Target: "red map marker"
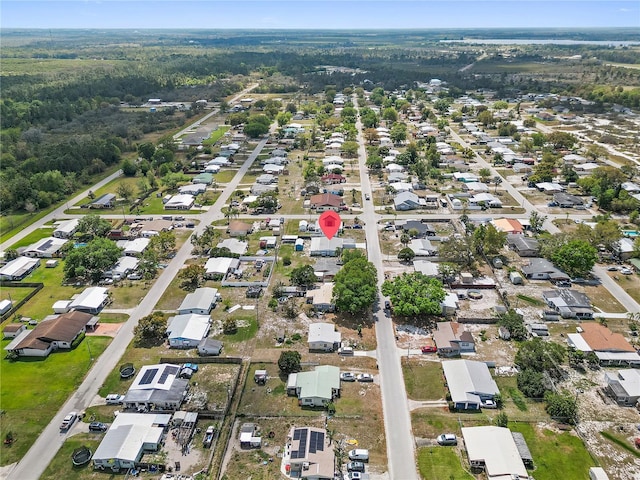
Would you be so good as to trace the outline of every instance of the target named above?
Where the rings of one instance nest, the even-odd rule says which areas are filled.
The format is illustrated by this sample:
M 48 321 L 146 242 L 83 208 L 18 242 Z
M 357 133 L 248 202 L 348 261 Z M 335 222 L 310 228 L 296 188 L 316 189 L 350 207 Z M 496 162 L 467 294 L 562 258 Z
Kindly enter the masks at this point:
M 319 218 L 319 225 L 322 231 L 329 240 L 335 236 L 340 227 L 341 221 L 340 216 L 336 212 L 332 211 L 324 211 Z

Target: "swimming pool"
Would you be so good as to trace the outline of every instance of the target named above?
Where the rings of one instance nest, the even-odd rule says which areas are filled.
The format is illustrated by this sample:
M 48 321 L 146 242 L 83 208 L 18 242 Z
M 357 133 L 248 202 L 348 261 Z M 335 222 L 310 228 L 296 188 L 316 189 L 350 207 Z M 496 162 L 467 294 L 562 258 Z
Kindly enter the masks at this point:
M 636 237 L 640 236 L 640 232 L 637 230 L 623 230 L 622 233 L 624 236 L 629 237 Z

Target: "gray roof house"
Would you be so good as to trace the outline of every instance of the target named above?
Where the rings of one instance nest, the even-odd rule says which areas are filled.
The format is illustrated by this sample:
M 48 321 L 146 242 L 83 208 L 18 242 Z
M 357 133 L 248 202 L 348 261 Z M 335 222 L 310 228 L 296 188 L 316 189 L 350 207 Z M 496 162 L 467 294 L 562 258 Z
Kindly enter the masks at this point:
M 569 276 L 557 268 L 549 261 L 543 258 L 532 258 L 529 263 L 529 265 L 522 267 L 522 271 L 526 278 L 537 280 L 569 280 Z
M 202 315 L 191 313 L 173 316 L 168 319 L 168 325 L 166 329 L 170 348 L 196 348 L 200 343 L 208 334 L 211 324 L 211 318 L 207 315 Z
M 326 281 L 331 281 L 336 274 L 342 267 L 342 265 L 338 263 L 340 261 L 336 258 L 322 257 L 316 260 L 314 267 L 314 273 L 319 280 Z
M 426 203 L 424 199 L 420 199 L 417 195 L 412 192 L 406 191 L 397 194 L 394 198 L 394 206 L 396 210 L 401 211 L 406 211 L 425 207 Z
M 189 380 L 177 377 L 181 366 L 172 364 L 158 364 L 154 365 L 146 365 L 141 368 L 125 396 L 123 403 L 124 407 L 134 409 L 141 408 L 165 410 L 177 410 L 182 403 L 189 387 Z
M 198 346 L 198 354 L 204 356 L 215 356 L 220 355 L 223 347 L 223 343 L 222 341 L 210 338 L 204 338 Z
M 418 233 L 416 237 L 417 238 L 432 236 L 436 236 L 436 232 L 429 224 L 416 220 L 407 220 L 404 224 L 400 225 L 396 225 L 401 227 L 404 232 L 407 232 L 411 230 L 416 230 Z
M 408 246 L 415 254 L 417 256 L 432 256 L 437 254 L 437 248 L 427 239 L 414 239 L 410 241 Z
M 290 374 L 287 383 L 287 393 L 298 397 L 300 406 L 308 406 L 317 407 L 324 406 L 339 396 L 340 388 L 340 367 L 323 365 L 315 367 L 314 371 L 294 373 Z
M 470 331 L 466 330 L 460 323 L 454 322 L 438 322 L 436 332 L 432 335 L 438 351 L 438 355 L 448 357 L 461 355 L 459 354 L 463 353 L 475 352 L 475 345 L 473 337 Z
M 340 332 L 336 331 L 334 324 L 330 323 L 324 323 L 320 322 L 318 323 L 313 323 L 309 325 L 308 343 L 310 351 L 316 351 L 333 352 L 339 347 L 341 340 L 341 336 Z
M 90 203 L 89 206 L 91 208 L 100 208 L 98 209 L 107 208 L 113 208 L 115 204 L 116 199 L 116 195 L 111 193 L 106 193 L 101 196 Z
M 640 369 L 626 369 L 613 372 L 605 372 L 606 390 L 609 394 L 618 404 L 626 406 L 635 406 L 640 398 Z
M 46 237 L 30 245 L 20 252 L 22 255 L 35 258 L 51 258 L 58 255 L 61 248 L 67 241 L 67 239 L 52 237 Z
M 564 318 L 568 318 L 589 319 L 593 318 L 593 312 L 589 298 L 583 293 L 570 289 L 557 289 L 553 290 L 543 291 L 542 295 L 547 305 L 559 313 Z
M 540 254 L 539 242 L 535 239 L 521 234 L 509 234 L 507 237 L 507 244 L 509 248 L 517 253 L 521 257 L 534 257 Z
M 13 260 L 12 260 L 0 268 L 0 280 L 18 281 L 23 279 L 35 270 L 40 264 L 40 260 L 37 258 L 32 258 L 24 256 L 19 256 Z
M 207 287 L 196 288 L 194 292 L 188 294 L 184 299 L 178 309 L 178 314 L 188 314 L 190 313 L 195 314 L 208 315 L 215 306 L 219 297 L 217 288 Z
M 580 197 L 562 192 L 553 194 L 553 200 L 558 203 L 559 207 L 564 208 L 570 208 L 578 206 L 584 205 L 583 199 Z
M 613 245 L 615 255 L 619 259 L 623 261 L 629 260 L 633 256 L 634 252 L 634 239 L 625 237 L 624 237 L 619 240 Z
M 508 428 L 493 426 L 479 426 L 477 427 L 465 427 L 461 429 L 468 460 L 472 469 L 483 470 L 486 474 L 487 479 L 527 480 L 531 478 L 525 466 L 523 456 L 529 457 L 528 448 L 519 447 L 518 443 L 522 444 L 512 434 Z
M 467 360 L 451 360 L 449 361 L 444 361 L 442 365 L 452 400 L 456 409 L 467 410 L 479 410 L 487 400 L 492 400 L 499 391 L 497 385 L 493 379 L 486 363 Z
M 144 453 L 157 451 L 163 443 L 166 429 L 170 422 L 171 414 L 160 414 L 126 413 L 122 412 L 114 418 L 113 422 L 92 457 L 94 468 L 98 470 L 107 470 L 113 472 L 133 468 L 141 460 Z

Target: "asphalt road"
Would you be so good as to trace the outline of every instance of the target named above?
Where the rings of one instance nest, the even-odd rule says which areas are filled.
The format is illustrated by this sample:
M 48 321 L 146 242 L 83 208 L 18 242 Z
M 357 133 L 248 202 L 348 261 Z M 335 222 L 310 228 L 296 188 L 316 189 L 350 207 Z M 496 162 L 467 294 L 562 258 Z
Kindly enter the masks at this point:
M 129 320 L 123 325 L 109 346 L 96 362 L 77 391 L 73 394 L 57 413 L 26 454 L 6 478 L 13 480 L 37 480 L 44 471 L 68 436 L 59 432 L 59 427 L 65 415 L 71 411 L 83 411 L 93 400 L 107 377 L 117 366 L 125 350 L 133 338 L 133 330 L 141 318 L 150 314 L 172 280 L 191 255 L 192 246 L 189 241 L 184 244 L 161 274 L 149 291 L 132 313 Z M 243 177 L 269 139 L 263 138 L 223 191 L 213 206 L 206 212 L 197 217 L 201 221 L 194 231 L 201 234 L 212 221 L 224 218 L 221 209 L 235 190 Z
M 377 355 L 385 427 L 389 474 L 391 479 L 412 480 L 419 478 L 416 469 L 415 445 L 407 396 L 391 318 L 385 314 L 383 307 L 385 299 L 380 292 L 380 301 L 374 307 L 374 315 L 376 323 Z M 366 152 L 361 123 L 358 118 L 357 124 L 359 148 L 358 152 L 364 211 L 361 217 L 365 224 L 368 258 L 374 265 L 378 273 L 378 288 L 384 282 L 384 271 L 377 224 L 377 217 L 372 200 L 363 200 L 366 193 L 372 198 L 372 191 L 366 164 Z M 355 98 L 353 103 L 357 105 Z

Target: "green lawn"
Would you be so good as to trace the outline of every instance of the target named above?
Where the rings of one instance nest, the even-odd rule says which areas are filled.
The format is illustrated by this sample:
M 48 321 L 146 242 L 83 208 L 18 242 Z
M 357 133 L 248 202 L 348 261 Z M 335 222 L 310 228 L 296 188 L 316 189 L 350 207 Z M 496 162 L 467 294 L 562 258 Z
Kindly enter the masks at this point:
M 211 133 L 210 137 L 202 142 L 204 146 L 205 145 L 213 145 L 232 127 L 228 126 L 220 126 L 215 130 Z
M 52 236 L 54 229 L 50 227 L 45 227 L 43 228 L 38 228 L 10 247 L 12 249 L 17 249 L 21 247 L 26 247 L 44 238 Z
M 222 170 L 214 176 L 215 180 L 218 184 L 230 182 L 235 176 L 237 174 L 237 170 L 233 169 L 228 169 L 230 170 Z
M 30 293 L 34 289 L 30 287 L 5 287 L 0 288 L 0 300 L 11 299 L 14 304 L 18 303 Z
M 441 364 L 436 362 L 430 362 L 423 364 L 404 359 L 402 365 L 406 388 L 408 397 L 414 400 L 437 400 L 444 399 L 446 394 Z
M 79 434 L 68 438 L 57 453 L 40 478 L 42 480 L 59 480 L 63 471 L 65 480 L 80 480 L 92 478 L 110 478 L 114 475 L 107 474 L 94 470 L 91 462 L 83 466 L 77 467 L 72 465 L 71 458 L 74 450 L 83 446 L 87 447 L 93 452 L 95 452 L 103 436 L 100 434 Z
M 47 359 L 27 359 L 16 361 L 11 361 L 4 358 L 0 361 L 0 376 L 2 380 L 0 391 L 0 401 L 4 413 L 0 429 L 0 436 L 4 439 L 7 432 L 12 431 L 17 441 L 10 447 L 0 444 L 0 465 L 6 465 L 17 461 L 24 455 L 38 435 L 68 397 L 79 385 L 92 364 L 91 356 L 95 359 L 102 353 L 111 341 L 110 337 L 90 337 L 84 338 L 76 348 L 70 351 L 63 351 L 51 354 Z M 11 340 L 3 340 L 0 345 L 3 349 Z
M 589 468 L 596 465 L 580 438 L 570 432 L 559 433 L 545 428 L 538 427 L 534 424 L 516 423 L 510 422 L 508 427 L 512 430 L 523 434 L 533 457 L 536 468 L 533 474 L 537 480 L 557 480 L 561 474 L 564 480 L 582 480 L 589 477 Z
M 451 480 L 472 480 L 475 478 L 463 468 L 459 457 L 455 448 L 439 447 L 426 447 L 418 449 L 418 467 L 421 477 L 426 480 L 440 480 L 444 479 Z

